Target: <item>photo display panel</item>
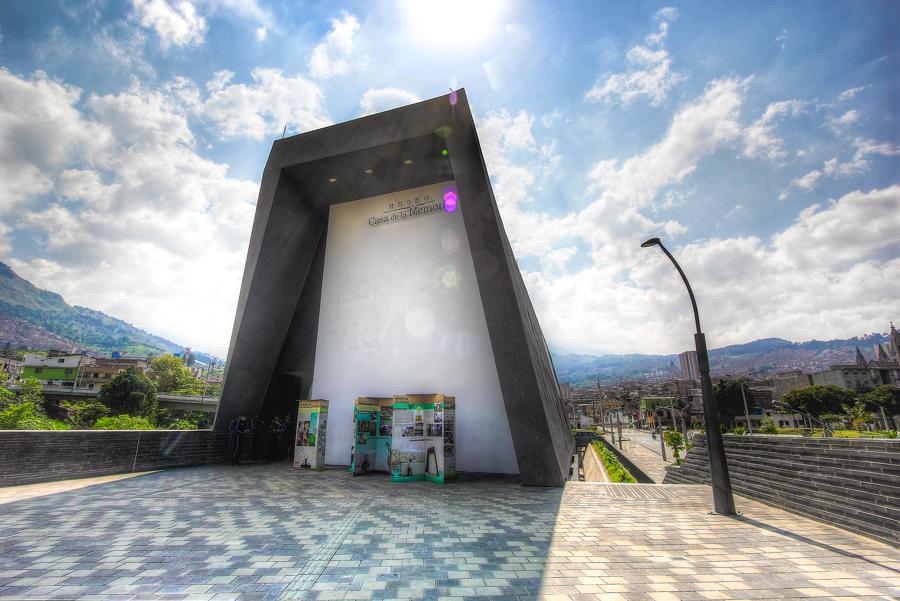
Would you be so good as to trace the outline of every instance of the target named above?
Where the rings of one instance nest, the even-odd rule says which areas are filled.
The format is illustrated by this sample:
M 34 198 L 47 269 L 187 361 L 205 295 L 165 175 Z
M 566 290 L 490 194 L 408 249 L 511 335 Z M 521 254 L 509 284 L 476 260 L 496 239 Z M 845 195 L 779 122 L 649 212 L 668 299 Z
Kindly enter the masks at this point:
M 326 463 L 348 466 L 356 442 L 360 440 L 354 409 L 355 399 L 441 391 L 457 400 L 455 415 L 459 435 L 452 443 L 456 470 L 517 474 L 517 464 L 462 215 L 466 200 L 457 196 L 454 182 L 450 181 L 330 206 L 314 374 L 311 396 L 330 399 L 330 418 Z M 428 448 L 424 448 L 424 468 L 428 468 Z

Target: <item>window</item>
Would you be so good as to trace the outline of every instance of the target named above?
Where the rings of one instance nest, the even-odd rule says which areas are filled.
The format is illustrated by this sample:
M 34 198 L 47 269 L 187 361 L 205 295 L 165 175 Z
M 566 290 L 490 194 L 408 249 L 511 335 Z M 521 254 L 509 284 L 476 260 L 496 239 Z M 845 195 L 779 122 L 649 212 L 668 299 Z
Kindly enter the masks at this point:
M 59 358 L 58 361 L 58 363 L 64 363 L 65 361 L 65 359 L 63 358 Z

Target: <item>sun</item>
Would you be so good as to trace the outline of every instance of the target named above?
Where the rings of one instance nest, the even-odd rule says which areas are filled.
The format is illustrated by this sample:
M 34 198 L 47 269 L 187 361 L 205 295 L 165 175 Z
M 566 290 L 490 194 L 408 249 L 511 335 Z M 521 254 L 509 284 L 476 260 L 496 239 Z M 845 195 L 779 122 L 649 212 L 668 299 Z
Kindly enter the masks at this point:
M 451 1 L 429 0 L 405 0 L 401 5 L 404 19 L 412 34 L 417 36 L 417 45 L 426 47 L 431 50 L 442 49 L 449 51 L 456 51 L 473 49 L 491 40 L 491 35 L 500 35 L 503 16 L 508 4 L 507 0 L 459 0 Z

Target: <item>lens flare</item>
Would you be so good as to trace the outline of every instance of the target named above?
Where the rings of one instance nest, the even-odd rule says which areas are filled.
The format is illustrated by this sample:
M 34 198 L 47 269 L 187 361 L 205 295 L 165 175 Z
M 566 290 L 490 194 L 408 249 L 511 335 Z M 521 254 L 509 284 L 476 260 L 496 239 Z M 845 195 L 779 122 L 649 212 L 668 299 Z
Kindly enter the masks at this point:
M 448 212 L 453 212 L 457 209 L 458 205 L 458 196 L 455 188 L 450 187 L 446 189 L 443 196 L 444 204 L 444 209 Z
M 441 152 L 441 155 L 445 157 L 449 155 L 449 153 L 447 149 L 443 149 Z
M 449 96 L 449 101 L 451 105 L 451 106 L 455 106 L 458 100 L 458 96 L 456 91 L 452 91 L 450 95 Z

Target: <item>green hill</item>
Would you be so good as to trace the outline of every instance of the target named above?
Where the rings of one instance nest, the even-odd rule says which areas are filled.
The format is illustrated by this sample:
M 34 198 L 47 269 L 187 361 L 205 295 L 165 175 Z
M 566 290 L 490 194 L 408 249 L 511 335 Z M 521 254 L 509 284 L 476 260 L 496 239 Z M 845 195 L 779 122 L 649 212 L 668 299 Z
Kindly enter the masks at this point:
M 33 349 L 59 348 L 63 350 L 74 348 L 108 354 L 114 351 L 126 351 L 132 355 L 142 356 L 183 351 L 183 347 L 173 342 L 146 332 L 126 322 L 88 308 L 68 305 L 60 294 L 40 289 L 18 275 L 7 265 L 0 261 L 0 342 Z

